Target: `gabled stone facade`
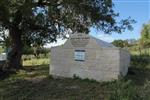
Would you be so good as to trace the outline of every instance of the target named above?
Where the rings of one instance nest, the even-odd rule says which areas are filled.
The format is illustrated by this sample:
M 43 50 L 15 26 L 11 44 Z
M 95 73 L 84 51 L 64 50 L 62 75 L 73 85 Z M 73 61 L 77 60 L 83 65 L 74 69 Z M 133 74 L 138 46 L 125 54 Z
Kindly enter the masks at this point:
M 85 78 L 93 79 L 99 81 L 110 81 L 116 79 L 117 79 L 121 76 L 125 76 L 126 75 L 128 71 L 128 67 L 130 63 L 130 55 L 128 51 L 114 46 L 113 45 L 103 41 L 95 38 L 86 34 L 83 34 L 79 33 L 81 34 L 76 34 L 70 37 L 64 45 L 56 47 L 51 48 L 51 58 L 50 71 L 50 75 L 57 76 L 66 77 L 70 77 L 77 76 L 84 79 Z

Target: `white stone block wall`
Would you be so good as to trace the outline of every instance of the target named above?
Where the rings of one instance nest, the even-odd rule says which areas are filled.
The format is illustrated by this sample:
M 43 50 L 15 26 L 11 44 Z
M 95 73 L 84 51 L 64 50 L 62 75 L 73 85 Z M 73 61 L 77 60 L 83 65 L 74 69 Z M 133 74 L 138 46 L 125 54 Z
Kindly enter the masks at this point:
M 121 49 L 120 52 L 120 70 L 121 76 L 125 76 L 126 75 L 128 71 L 128 67 L 130 66 L 130 54 L 127 50 L 123 49 Z
M 100 81 L 108 81 L 116 79 L 118 79 L 118 77 L 120 73 L 119 66 L 120 68 L 119 56 L 120 58 L 119 53 L 120 53 L 119 50 L 113 49 L 115 50 L 109 49 L 100 49 L 102 48 L 96 49 L 89 49 L 87 48 L 85 49 L 86 51 L 85 61 L 84 62 L 76 61 L 74 59 L 74 51 L 75 49 L 70 49 L 72 48 L 66 49 L 62 49 L 59 47 L 55 48 L 52 48 L 51 51 L 51 57 L 50 74 L 51 74 L 55 76 L 69 77 L 73 77 L 75 75 L 80 77 L 81 78 L 85 78 L 94 79 Z M 79 48 L 75 48 L 77 49 Z

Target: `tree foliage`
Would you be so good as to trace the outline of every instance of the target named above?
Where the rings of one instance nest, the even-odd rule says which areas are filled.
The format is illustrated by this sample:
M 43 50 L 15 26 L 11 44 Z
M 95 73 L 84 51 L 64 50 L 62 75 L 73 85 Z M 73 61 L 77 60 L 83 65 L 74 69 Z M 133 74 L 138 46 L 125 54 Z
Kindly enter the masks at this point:
M 124 40 L 114 40 L 112 43 L 114 46 L 124 48 L 124 47 L 128 47 L 129 45 L 128 41 Z
M 116 32 L 120 33 L 126 29 L 132 29 L 131 23 L 132 23 L 136 22 L 130 18 L 130 17 L 126 19 L 119 21 L 115 19 L 120 15 L 113 10 L 114 5 L 112 1 L 113 0 L 0 0 L 0 28 L 4 30 L 9 30 L 9 39 L 11 44 L 13 48 L 12 55 L 14 56 L 9 60 L 14 62 L 19 62 L 19 59 L 21 59 L 22 50 L 22 46 L 25 45 L 30 45 L 35 43 L 39 45 L 44 44 L 47 42 L 51 42 L 56 41 L 57 36 L 65 36 L 69 30 L 73 33 L 78 32 L 88 33 L 89 32 L 89 28 L 93 27 L 105 32 L 106 33 Z M 19 65 L 16 63 L 15 66 Z M 14 60 L 17 59 L 17 61 Z M 15 64 L 11 65 L 12 66 Z
M 22 40 L 26 40 L 23 42 L 27 42 L 27 44 L 33 43 L 35 41 L 40 43 L 44 43 L 48 41 L 52 41 L 56 40 L 57 35 L 61 35 L 60 34 L 64 35 L 64 32 L 70 29 L 75 32 L 80 31 L 87 32 L 90 27 L 95 27 L 99 29 L 108 33 L 112 31 L 116 31 L 120 33 L 126 28 L 130 29 L 132 28 L 130 22 L 131 21 L 132 22 L 133 20 L 122 20 L 118 23 L 115 19 L 119 14 L 114 12 L 113 7 L 114 6 L 111 0 L 1 0 L 0 3 L 0 22 L 1 22 L 0 26 L 10 30 L 10 28 L 14 27 L 14 26 L 19 28 L 20 32 L 22 35 Z
M 143 48 L 147 48 L 150 47 L 150 21 L 148 24 L 144 24 L 142 29 L 141 34 L 140 44 Z

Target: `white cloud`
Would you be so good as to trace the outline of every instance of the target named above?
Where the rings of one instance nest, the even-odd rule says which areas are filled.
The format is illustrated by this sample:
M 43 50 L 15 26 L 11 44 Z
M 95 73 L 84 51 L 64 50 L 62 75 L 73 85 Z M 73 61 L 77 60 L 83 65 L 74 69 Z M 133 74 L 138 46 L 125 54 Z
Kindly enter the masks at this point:
M 69 36 L 70 30 L 69 30 L 64 33 L 66 37 L 66 38 L 65 40 L 62 36 L 62 38 L 58 38 L 57 41 L 58 42 L 48 43 L 45 45 L 44 46 L 45 48 L 49 48 L 62 45 L 68 40 L 66 39 L 70 37 Z
M 115 40 L 112 36 L 111 38 L 111 35 L 102 33 L 101 34 L 97 34 L 93 36 L 104 41 L 109 42 L 109 43 L 114 41 Z
M 49 43 L 43 46 L 46 48 L 49 48 L 62 45 L 68 40 L 66 39 L 59 38 L 58 40 L 57 38 L 57 42 Z

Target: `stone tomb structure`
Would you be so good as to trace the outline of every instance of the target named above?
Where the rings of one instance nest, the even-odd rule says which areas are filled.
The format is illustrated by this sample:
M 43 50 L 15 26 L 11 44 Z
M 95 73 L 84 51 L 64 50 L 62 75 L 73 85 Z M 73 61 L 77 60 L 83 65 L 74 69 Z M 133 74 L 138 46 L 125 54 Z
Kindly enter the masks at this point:
M 128 67 L 130 63 L 130 55 L 128 51 L 124 49 L 119 48 L 114 46 L 113 45 L 98 39 L 86 34 L 84 34 L 78 33 L 80 34 L 75 34 L 71 36 L 70 37 L 64 45 L 56 47 L 51 48 L 51 58 L 50 71 L 50 75 L 64 77 L 70 77 L 77 76 L 83 79 L 85 78 L 92 79 L 99 81 L 110 81 L 116 79 L 117 79 L 121 76 L 125 76 L 126 75 L 128 71 Z

